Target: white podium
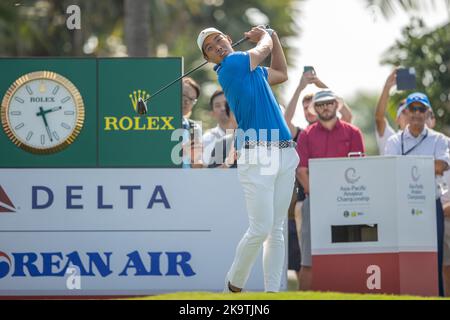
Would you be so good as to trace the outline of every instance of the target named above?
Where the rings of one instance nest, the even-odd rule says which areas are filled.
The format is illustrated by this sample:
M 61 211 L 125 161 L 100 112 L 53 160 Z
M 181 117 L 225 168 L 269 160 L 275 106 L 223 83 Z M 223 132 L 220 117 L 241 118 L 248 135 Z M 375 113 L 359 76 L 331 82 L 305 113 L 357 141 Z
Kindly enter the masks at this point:
M 369 157 L 363 158 L 318 159 L 310 161 L 311 219 L 312 252 L 313 258 L 313 289 L 324 291 L 375 293 L 408 294 L 429 296 L 438 295 L 437 278 L 437 249 L 434 162 L 432 157 Z

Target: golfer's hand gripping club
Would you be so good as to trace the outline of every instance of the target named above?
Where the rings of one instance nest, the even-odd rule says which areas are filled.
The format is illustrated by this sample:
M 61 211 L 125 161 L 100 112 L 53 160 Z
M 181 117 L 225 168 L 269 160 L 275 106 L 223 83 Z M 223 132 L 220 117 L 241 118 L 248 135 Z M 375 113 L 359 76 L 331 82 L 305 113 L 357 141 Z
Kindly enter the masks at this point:
M 205 62 L 195 68 L 184 74 L 180 77 L 174 80 L 160 89 L 158 90 L 152 95 L 146 99 L 139 98 L 137 106 L 137 112 L 142 115 L 147 114 L 148 110 L 146 102 L 150 99 L 154 98 L 156 96 L 170 87 L 177 82 L 201 68 L 209 62 L 205 60 Z M 249 38 L 245 37 L 232 44 L 232 48 L 233 48 L 239 45 L 248 40 L 248 39 Z M 271 36 L 274 31 L 274 30 L 270 28 L 269 24 L 264 26 L 263 26 Z

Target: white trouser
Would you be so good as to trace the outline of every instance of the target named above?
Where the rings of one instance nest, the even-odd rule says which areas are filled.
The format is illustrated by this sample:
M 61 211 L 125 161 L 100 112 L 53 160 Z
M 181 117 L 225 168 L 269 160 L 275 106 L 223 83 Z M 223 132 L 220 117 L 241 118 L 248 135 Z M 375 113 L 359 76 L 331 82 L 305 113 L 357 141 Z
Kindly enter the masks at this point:
M 244 287 L 256 258 L 263 243 L 263 263 L 265 291 L 278 292 L 280 288 L 285 256 L 284 224 L 292 195 L 295 178 L 295 173 L 299 160 L 296 150 L 292 148 L 280 149 L 276 148 L 268 149 L 264 147 L 249 150 L 243 149 L 238 161 L 238 175 L 244 192 L 249 220 L 249 227 L 238 245 L 233 263 L 226 278 L 232 285 L 240 288 Z M 266 164 L 271 160 L 270 166 Z

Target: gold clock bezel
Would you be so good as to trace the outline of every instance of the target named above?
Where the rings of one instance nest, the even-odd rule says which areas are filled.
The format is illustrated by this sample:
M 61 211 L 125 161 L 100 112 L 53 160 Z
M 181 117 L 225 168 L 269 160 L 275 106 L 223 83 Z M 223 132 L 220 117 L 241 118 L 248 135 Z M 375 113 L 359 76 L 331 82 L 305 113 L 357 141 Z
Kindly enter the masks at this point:
M 3 128 L 7 136 L 15 145 L 24 150 L 36 154 L 50 154 L 58 152 L 66 148 L 73 143 L 79 134 L 84 124 L 85 114 L 84 103 L 81 94 L 72 82 L 63 76 L 54 72 L 48 71 L 36 71 L 24 75 L 17 79 L 8 89 L 1 103 L 1 120 Z M 11 128 L 9 114 L 9 109 L 11 100 L 17 90 L 30 81 L 38 80 L 40 79 L 55 81 L 67 89 L 75 102 L 76 113 L 77 115 L 74 128 L 69 136 L 60 143 L 54 146 L 46 148 L 39 148 L 35 146 L 31 146 L 20 140 Z

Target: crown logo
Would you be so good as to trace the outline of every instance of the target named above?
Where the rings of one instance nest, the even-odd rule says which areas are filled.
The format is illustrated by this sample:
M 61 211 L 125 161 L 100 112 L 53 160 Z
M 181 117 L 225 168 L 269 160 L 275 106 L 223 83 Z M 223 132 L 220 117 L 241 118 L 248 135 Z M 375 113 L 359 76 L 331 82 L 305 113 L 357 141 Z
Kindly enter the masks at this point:
M 143 99 L 141 100 L 145 100 L 149 99 L 150 96 L 151 95 L 144 90 L 136 90 L 138 91 L 133 91 L 133 93 L 129 95 L 129 97 L 132 103 L 134 110 L 139 113 L 138 109 L 137 109 L 139 98 Z

